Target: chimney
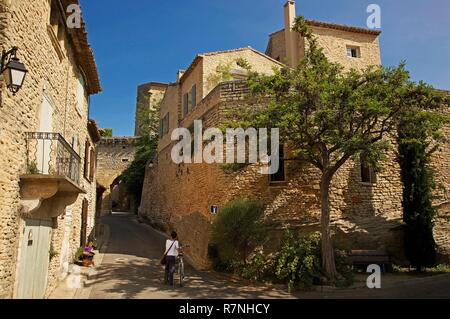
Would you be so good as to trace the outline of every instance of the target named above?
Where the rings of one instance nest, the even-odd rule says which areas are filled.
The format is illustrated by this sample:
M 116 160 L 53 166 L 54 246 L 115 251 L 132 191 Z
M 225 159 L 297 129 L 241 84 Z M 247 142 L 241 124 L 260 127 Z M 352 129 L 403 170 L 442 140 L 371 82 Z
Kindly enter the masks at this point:
M 298 35 L 295 31 L 291 30 L 294 25 L 296 14 L 295 1 L 289 0 L 284 6 L 285 27 L 284 31 L 285 35 L 285 42 L 287 61 L 289 66 L 294 67 L 298 64 L 298 48 L 299 44 L 298 39 Z
M 185 71 L 186 70 L 178 70 L 177 75 L 177 81 L 178 83 L 183 75 L 184 75 Z

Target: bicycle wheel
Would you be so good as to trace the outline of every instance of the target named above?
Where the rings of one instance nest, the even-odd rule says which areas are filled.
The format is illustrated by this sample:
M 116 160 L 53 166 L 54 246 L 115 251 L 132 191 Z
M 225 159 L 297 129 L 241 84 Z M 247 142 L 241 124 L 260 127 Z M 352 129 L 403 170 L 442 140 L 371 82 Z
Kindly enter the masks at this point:
M 182 259 L 180 259 L 179 268 L 179 274 L 178 272 L 179 278 L 179 282 L 181 288 L 183 286 L 184 274 L 184 263 Z

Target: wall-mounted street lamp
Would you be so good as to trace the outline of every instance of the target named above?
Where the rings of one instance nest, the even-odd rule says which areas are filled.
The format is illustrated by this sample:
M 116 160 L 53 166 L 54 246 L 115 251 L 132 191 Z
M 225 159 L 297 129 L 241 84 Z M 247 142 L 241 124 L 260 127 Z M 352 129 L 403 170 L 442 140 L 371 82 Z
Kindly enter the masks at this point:
M 11 50 L 7 51 L 3 50 L 1 58 L 1 69 L 0 73 L 3 74 L 7 87 L 14 95 L 20 90 L 23 85 L 26 73 L 28 72 L 24 65 L 17 57 L 17 47 L 13 47 Z

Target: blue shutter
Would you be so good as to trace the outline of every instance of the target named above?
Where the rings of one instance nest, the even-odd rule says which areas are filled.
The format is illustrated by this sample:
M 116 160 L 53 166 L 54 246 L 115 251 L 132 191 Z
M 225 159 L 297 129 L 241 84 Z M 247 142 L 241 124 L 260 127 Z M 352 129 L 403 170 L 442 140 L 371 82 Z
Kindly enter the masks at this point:
M 191 90 L 192 102 L 192 107 L 193 109 L 196 105 L 196 85 L 194 84 Z

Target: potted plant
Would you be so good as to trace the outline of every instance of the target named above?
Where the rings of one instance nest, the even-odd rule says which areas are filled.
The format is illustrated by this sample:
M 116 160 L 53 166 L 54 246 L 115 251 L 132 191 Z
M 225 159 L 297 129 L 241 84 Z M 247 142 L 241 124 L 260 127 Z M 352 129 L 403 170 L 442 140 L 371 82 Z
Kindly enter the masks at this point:
M 75 255 L 75 261 L 77 264 L 81 264 L 82 266 L 87 267 L 91 266 L 93 263 L 93 258 L 95 254 L 94 251 L 93 253 L 94 249 L 90 244 L 84 247 L 80 247 L 77 251 Z

